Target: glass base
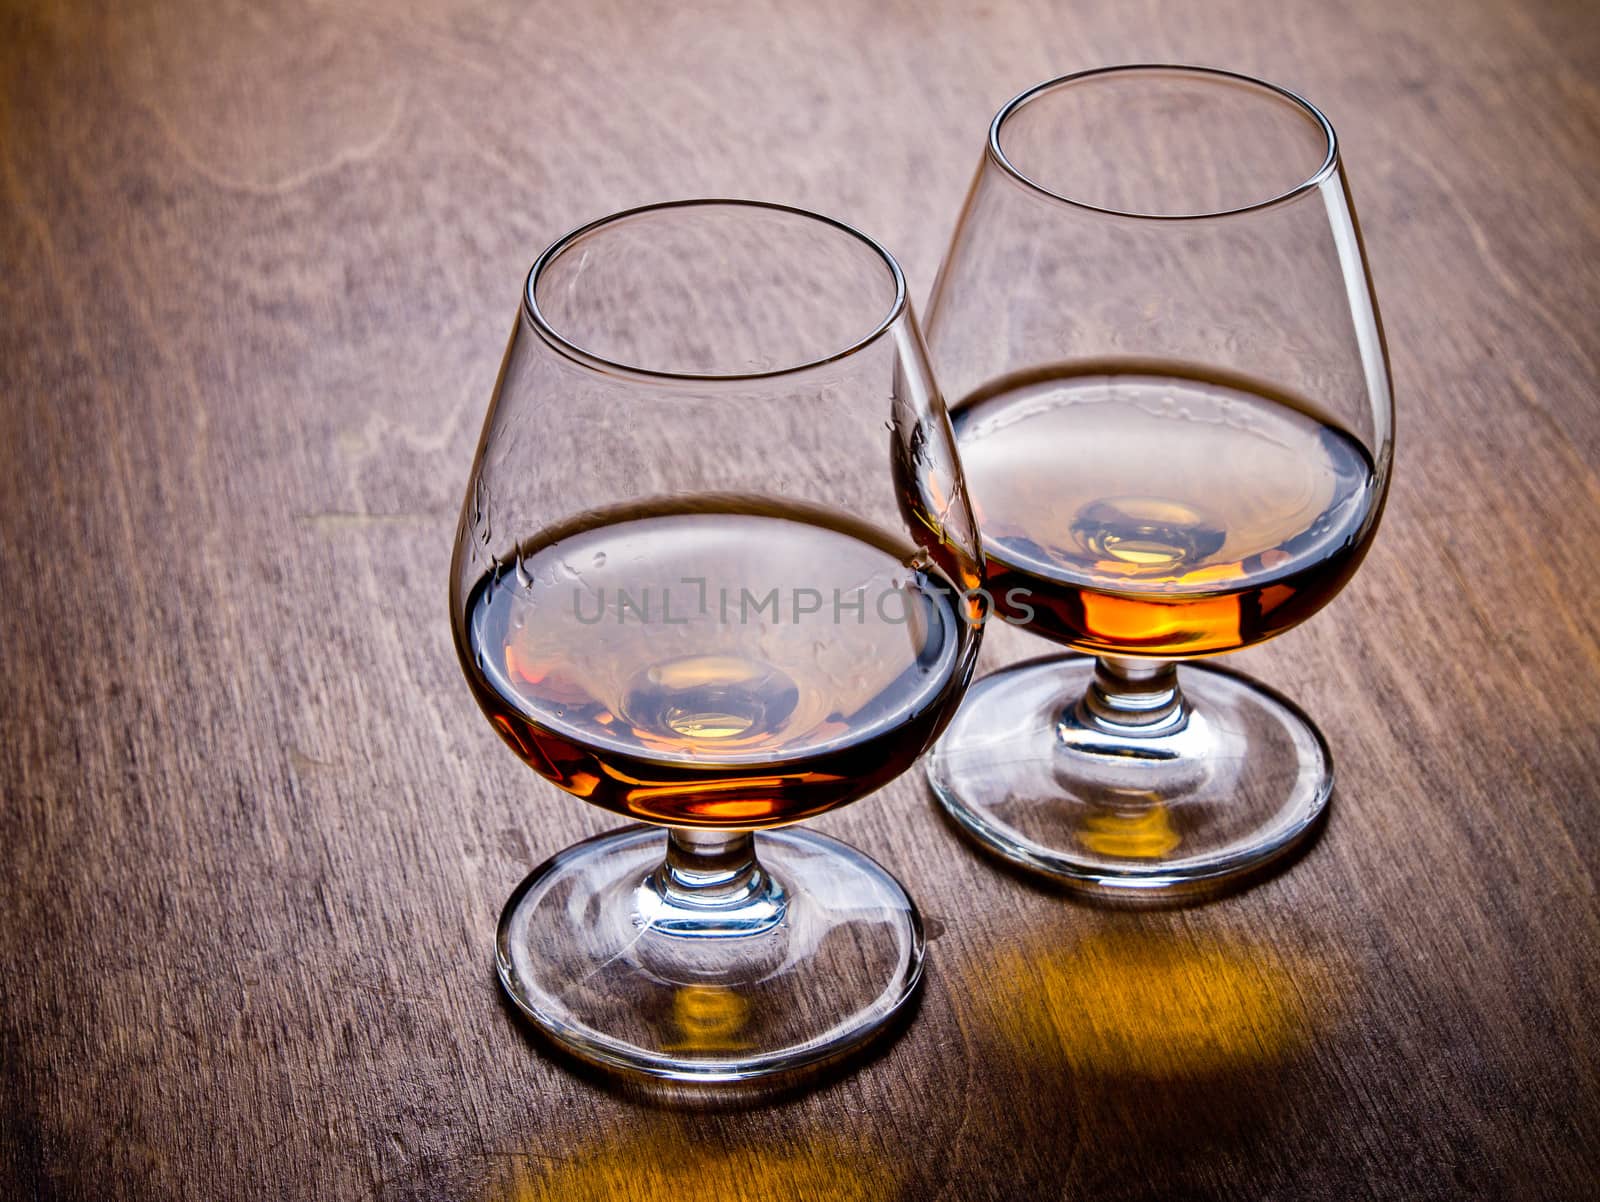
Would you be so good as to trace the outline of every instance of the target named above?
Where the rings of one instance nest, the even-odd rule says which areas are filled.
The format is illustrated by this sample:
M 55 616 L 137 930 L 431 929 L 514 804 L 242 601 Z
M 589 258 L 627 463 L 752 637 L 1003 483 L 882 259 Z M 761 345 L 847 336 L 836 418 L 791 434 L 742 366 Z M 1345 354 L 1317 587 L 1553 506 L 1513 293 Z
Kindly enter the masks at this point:
M 1211 665 L 1184 663 L 1177 671 L 1184 704 L 1167 719 L 1144 727 L 1109 724 L 1086 699 L 1097 672 L 1095 659 L 1068 655 L 1028 661 L 987 676 L 972 685 L 957 715 L 927 759 L 927 773 L 941 804 L 966 832 L 999 856 L 1087 893 L 1136 901 L 1165 901 L 1211 892 L 1239 881 L 1289 851 L 1314 830 L 1330 799 L 1333 777 L 1331 756 L 1319 732 L 1292 702 L 1245 676 Z
M 801 828 L 763 831 L 754 838 L 759 868 L 751 888 L 717 906 L 684 905 L 663 874 L 668 833 L 658 827 L 632 826 L 587 840 L 554 856 L 524 880 L 505 905 L 497 935 L 497 967 L 502 984 L 515 1005 L 554 1040 L 583 1060 L 605 1067 L 679 1081 L 734 1082 L 818 1066 L 853 1050 L 881 1031 L 914 995 L 922 974 L 924 943 L 919 913 L 898 882 L 871 859 L 843 843 Z

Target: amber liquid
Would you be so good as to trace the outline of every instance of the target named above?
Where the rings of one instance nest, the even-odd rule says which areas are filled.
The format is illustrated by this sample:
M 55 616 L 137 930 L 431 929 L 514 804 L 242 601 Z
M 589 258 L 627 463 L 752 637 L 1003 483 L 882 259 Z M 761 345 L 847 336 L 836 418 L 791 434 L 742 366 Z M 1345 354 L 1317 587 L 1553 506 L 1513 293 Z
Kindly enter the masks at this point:
M 972 671 L 977 642 L 956 587 L 906 541 L 822 511 L 721 496 L 593 514 L 523 545 L 515 559 L 485 574 L 468 593 L 457 641 L 461 661 L 480 704 L 507 743 L 542 776 L 594 804 L 658 824 L 752 828 L 795 822 L 861 796 L 903 772 L 940 731 Z
M 1217 373 L 1175 373 L 1170 365 L 1107 363 L 1044 370 L 1006 378 L 964 399 L 951 414 L 987 557 L 986 585 L 1002 615 L 1058 642 L 1090 653 L 1161 657 L 1225 652 L 1267 639 L 1305 619 L 1334 595 L 1357 567 L 1375 528 L 1383 494 L 1364 444 L 1301 402 Z

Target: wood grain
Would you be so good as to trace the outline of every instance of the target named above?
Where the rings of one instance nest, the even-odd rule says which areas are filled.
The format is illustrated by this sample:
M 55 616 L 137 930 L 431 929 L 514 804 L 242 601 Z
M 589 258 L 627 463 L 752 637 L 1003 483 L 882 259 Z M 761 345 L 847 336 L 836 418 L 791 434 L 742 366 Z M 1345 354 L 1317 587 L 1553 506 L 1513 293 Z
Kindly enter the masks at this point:
M 517 4 L 503 0 L 59 5 L 7 0 L 0 4 L 0 580 L 0 1195 L 9 1198 L 1291 1198 L 1581 1198 L 1600 1183 L 1600 903 L 1600 604 L 1600 19 L 1592 2 L 1180 2 Z M 1290 84 L 1322 103 L 1341 131 L 1393 354 L 1401 436 L 1395 491 L 1373 555 L 1346 594 L 1308 626 L 1238 659 L 1318 717 L 1340 765 L 1336 810 L 1322 840 L 1290 872 L 1213 906 L 1133 916 L 1085 907 L 996 871 L 955 839 L 914 777 L 820 822 L 898 872 L 932 920 L 931 978 L 916 1022 L 875 1060 L 806 1094 L 692 1115 L 592 1081 L 545 1057 L 498 999 L 488 955 L 500 901 L 537 861 L 612 820 L 542 786 L 501 747 L 472 705 L 450 651 L 443 587 L 460 491 L 525 266 L 556 233 L 625 204 L 713 193 L 778 198 L 850 219 L 894 247 L 924 297 L 994 108 L 1026 83 L 1101 62 L 1157 59 L 1220 64 Z M 988 664 L 1038 649 L 1015 633 L 985 649 Z

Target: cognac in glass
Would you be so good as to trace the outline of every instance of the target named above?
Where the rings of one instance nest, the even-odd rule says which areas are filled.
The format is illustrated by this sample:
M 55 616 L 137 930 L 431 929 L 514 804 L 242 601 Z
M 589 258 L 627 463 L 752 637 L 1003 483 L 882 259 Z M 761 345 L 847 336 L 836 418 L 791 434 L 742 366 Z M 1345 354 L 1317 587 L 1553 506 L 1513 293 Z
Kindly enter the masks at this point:
M 945 414 L 895 260 L 859 232 L 812 213 L 750 201 L 693 201 L 652 206 L 599 220 L 554 243 L 533 266 L 468 484 L 452 568 L 451 613 L 461 665 L 478 703 L 504 741 L 534 771 L 576 798 L 639 822 L 561 851 L 520 885 L 503 911 L 497 942 L 498 973 L 511 1000 L 565 1050 L 603 1066 L 684 1081 L 738 1081 L 834 1060 L 877 1032 L 914 996 L 924 948 L 916 910 L 896 880 L 858 850 L 793 824 L 867 795 L 909 768 L 951 717 L 974 667 L 983 612 L 981 557 Z
M 1000 111 L 929 306 L 929 343 L 950 407 L 986 557 L 986 585 L 1001 616 L 1077 653 L 1013 666 L 979 680 L 927 763 L 936 794 L 949 813 L 987 850 L 1087 892 L 1136 900 L 1191 896 L 1243 878 L 1301 842 L 1325 812 L 1334 779 L 1326 742 L 1293 703 L 1237 673 L 1192 661 L 1256 644 L 1302 622 L 1335 595 L 1361 563 L 1381 517 L 1392 457 L 1392 401 L 1381 329 L 1332 125 L 1306 100 L 1266 83 L 1211 69 L 1144 66 L 1095 70 L 1047 82 L 1020 95 Z

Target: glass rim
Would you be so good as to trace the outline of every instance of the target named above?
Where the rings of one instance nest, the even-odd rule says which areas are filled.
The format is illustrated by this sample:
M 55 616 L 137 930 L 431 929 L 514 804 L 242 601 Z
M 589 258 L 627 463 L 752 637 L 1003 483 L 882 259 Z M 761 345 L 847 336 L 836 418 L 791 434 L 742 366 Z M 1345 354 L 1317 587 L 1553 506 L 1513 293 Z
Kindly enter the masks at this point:
M 1135 220 L 1160 221 L 1195 221 L 1250 213 L 1281 204 L 1321 185 L 1336 171 L 1339 159 L 1338 137 L 1330 121 L 1316 105 L 1292 90 L 1247 74 L 1220 68 L 1171 63 L 1134 63 L 1093 68 L 1058 76 L 1025 89 L 1002 106 L 990 123 L 986 154 L 1013 180 L 1055 201 L 1092 212 Z M 1006 154 L 1000 143 L 1001 130 L 1008 119 L 1027 105 L 1056 89 L 1101 76 L 1145 73 L 1170 72 L 1250 85 L 1291 103 L 1315 121 L 1326 139 L 1326 152 L 1320 165 L 1305 180 L 1273 196 L 1238 207 L 1190 213 L 1167 214 L 1145 213 L 1109 207 L 1075 199 L 1047 187 L 1025 174 Z
M 607 373 L 652 380 L 709 383 L 724 383 L 764 380 L 799 374 L 842 360 L 872 344 L 900 319 L 907 309 L 907 285 L 898 261 L 881 243 L 848 223 L 807 209 L 776 202 L 740 198 L 706 197 L 662 201 L 621 210 L 573 228 L 555 240 L 537 257 L 527 275 L 522 298 L 522 314 L 554 350 L 577 363 Z M 753 372 L 711 373 L 672 371 L 623 363 L 589 351 L 556 329 L 540 308 L 535 293 L 542 272 L 584 238 L 612 224 L 674 209 L 736 207 L 769 210 L 803 218 L 855 238 L 873 252 L 888 270 L 896 292 L 885 316 L 867 333 L 837 351 L 797 364 Z

